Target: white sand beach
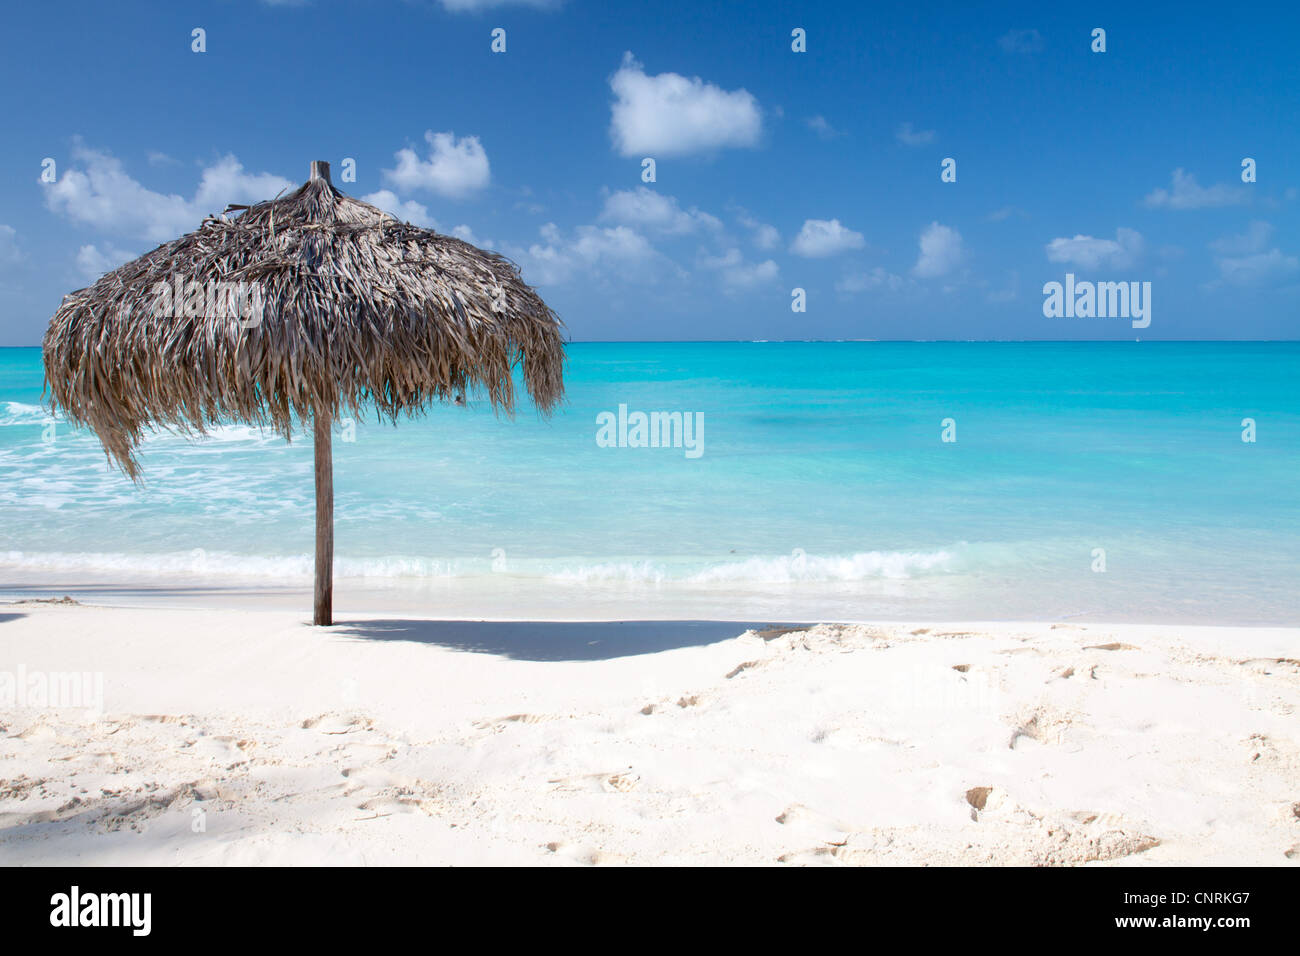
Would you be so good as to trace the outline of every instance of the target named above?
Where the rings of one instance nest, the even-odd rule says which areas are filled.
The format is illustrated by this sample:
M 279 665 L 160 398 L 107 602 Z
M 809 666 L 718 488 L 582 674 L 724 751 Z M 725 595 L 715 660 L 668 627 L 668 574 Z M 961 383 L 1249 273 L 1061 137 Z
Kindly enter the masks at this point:
M 1300 670 L 1296 629 L 1042 623 L 823 625 L 787 630 L 740 622 L 451 622 L 342 614 L 333 629 L 311 628 L 300 611 L 115 608 L 23 602 L 0 606 L 0 669 L 9 698 L 0 711 L 0 863 L 12 864 L 677 864 L 836 865 L 951 864 L 1278 865 L 1300 863 Z M 71 699 L 67 675 L 84 673 L 97 700 Z

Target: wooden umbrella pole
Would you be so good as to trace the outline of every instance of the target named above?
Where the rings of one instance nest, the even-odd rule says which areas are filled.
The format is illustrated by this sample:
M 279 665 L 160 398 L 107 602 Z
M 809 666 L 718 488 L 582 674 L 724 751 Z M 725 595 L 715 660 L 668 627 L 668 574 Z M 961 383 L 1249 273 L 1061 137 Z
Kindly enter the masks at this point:
M 333 516 L 333 483 L 332 476 L 331 413 L 325 409 L 318 409 L 314 418 L 314 427 L 316 514 L 316 536 L 314 606 L 313 625 L 332 625 Z

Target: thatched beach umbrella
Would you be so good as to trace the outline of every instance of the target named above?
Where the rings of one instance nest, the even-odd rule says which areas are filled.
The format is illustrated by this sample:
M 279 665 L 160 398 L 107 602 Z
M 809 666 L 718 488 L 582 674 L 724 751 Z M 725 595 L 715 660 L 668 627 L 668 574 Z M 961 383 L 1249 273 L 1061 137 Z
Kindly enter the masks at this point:
M 344 407 L 359 418 L 370 408 L 389 421 L 456 397 L 476 386 L 485 389 L 494 407 L 509 412 L 515 407 L 513 367 L 521 363 L 524 385 L 541 411 L 549 411 L 562 397 L 563 336 L 561 323 L 510 261 L 457 239 L 402 222 L 333 188 L 327 162 L 312 162 L 310 180 L 288 197 L 244 207 L 238 217 L 208 217 L 197 230 L 153 250 L 66 297 L 44 336 L 44 365 L 54 404 L 71 422 L 94 430 L 110 460 L 136 481 L 141 477 L 135 452 L 151 422 L 191 435 L 224 421 L 239 420 L 290 437 L 295 420 L 313 422 L 315 446 L 316 531 L 314 624 L 332 624 L 333 504 L 331 424 Z

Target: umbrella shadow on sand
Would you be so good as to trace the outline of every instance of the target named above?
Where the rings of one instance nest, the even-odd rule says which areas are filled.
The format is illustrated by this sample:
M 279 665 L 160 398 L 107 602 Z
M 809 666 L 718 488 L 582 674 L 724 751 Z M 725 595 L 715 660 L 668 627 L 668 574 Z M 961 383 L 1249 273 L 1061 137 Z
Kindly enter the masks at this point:
M 512 659 L 544 662 L 597 661 L 655 653 L 680 648 L 704 646 L 735 638 L 747 630 L 772 627 L 772 622 L 710 621 L 624 621 L 568 622 L 374 619 L 337 622 L 331 633 L 361 640 L 411 642 L 436 645 L 455 650 L 498 655 Z

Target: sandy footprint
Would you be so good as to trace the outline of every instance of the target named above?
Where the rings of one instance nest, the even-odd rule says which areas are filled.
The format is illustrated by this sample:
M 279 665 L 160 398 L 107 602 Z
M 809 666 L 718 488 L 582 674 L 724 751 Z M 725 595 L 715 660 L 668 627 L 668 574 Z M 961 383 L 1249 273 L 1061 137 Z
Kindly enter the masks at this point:
M 555 792 L 589 792 L 626 793 L 637 789 L 641 781 L 641 776 L 629 768 L 623 771 L 591 773 L 551 779 L 547 781 Z
M 160 789 L 153 792 L 137 791 L 125 800 L 111 801 L 98 818 L 97 823 L 103 831 L 114 832 L 125 829 L 141 832 L 149 821 L 177 807 L 187 806 L 195 800 L 195 788 L 192 782 L 170 788 Z
M 776 817 L 774 821 L 803 838 L 814 839 L 823 844 L 830 846 L 843 844 L 849 834 L 859 829 L 845 822 L 801 804 L 792 804 Z
M 256 741 L 228 736 L 202 736 L 187 744 L 186 749 L 197 756 L 207 758 L 223 764 L 230 769 L 249 762 L 249 755 L 256 746 Z
M 428 816 L 437 816 L 446 808 L 439 798 L 423 792 L 417 788 L 399 788 L 391 789 L 367 799 L 357 805 L 359 810 L 365 811 L 373 816 L 358 818 L 363 820 L 398 814 L 421 813 Z
M 987 865 L 993 863 L 1027 866 L 1060 866 L 1112 861 L 1145 852 L 1160 845 L 1160 841 L 1116 816 L 1082 811 L 1086 823 L 1073 819 L 1042 820 L 1004 796 L 1005 804 L 1021 816 L 1019 822 L 991 818 L 962 829 L 901 827 L 856 831 L 841 838 L 780 855 L 778 862 L 796 865 Z M 985 799 L 981 814 L 994 812 L 991 802 L 998 799 L 997 788 L 971 788 L 989 792 L 973 798 L 976 804 Z
M 777 857 L 777 862 L 801 866 L 826 865 L 833 865 L 840 862 L 837 857 L 837 847 L 827 846 L 819 846 L 782 854 Z
M 544 844 L 543 849 L 548 853 L 572 863 L 586 866 L 621 865 L 630 862 L 626 856 L 579 844 L 571 844 L 560 840 Z
M 1013 727 L 1008 744 L 1009 749 L 1017 749 L 1026 741 L 1032 741 L 1039 744 L 1050 746 L 1062 745 L 1066 743 L 1067 733 L 1075 722 L 1072 715 L 1044 705 L 1040 705 L 1022 711 L 1010 721 Z
M 10 735 L 10 739 L 16 739 L 31 743 L 39 743 L 58 742 L 59 736 L 54 728 L 44 723 L 38 723 L 29 726 L 20 732 Z
M 348 781 L 351 789 L 345 788 L 345 792 L 351 792 L 363 788 L 370 788 L 376 790 L 408 784 L 409 779 L 402 775 L 394 773 L 382 767 L 375 766 L 346 767 L 341 773 Z
M 191 723 L 188 717 L 178 715 L 156 714 L 139 715 L 139 720 L 144 722 L 161 724 L 166 725 L 171 724 L 187 726 Z M 134 722 L 125 722 L 121 725 L 128 729 L 134 726 Z
M 44 791 L 47 778 L 30 778 L 24 775 L 10 780 L 0 780 L 0 801 L 11 800 L 26 800 L 35 791 L 39 793 Z
M 325 735 L 340 735 L 369 730 L 373 728 L 373 723 L 369 718 L 358 715 L 349 715 L 334 713 L 326 713 L 313 718 L 306 719 L 300 725 L 301 729 L 312 730 Z
M 1035 861 L 1036 865 L 1057 866 L 1109 861 L 1145 852 L 1161 844 L 1159 839 L 1127 828 L 1088 825 L 1078 829 L 1058 828 L 1046 830 L 1047 849 L 1041 850 Z
M 345 743 L 316 755 L 329 764 L 343 768 L 340 772 L 346 777 L 359 773 L 366 769 L 375 768 L 389 763 L 399 752 L 398 747 L 386 741 L 366 742 L 358 740 Z
M 963 796 L 965 803 L 970 809 L 970 819 L 975 822 L 996 822 L 1000 824 L 1027 827 L 1036 825 L 1040 820 L 1040 816 L 1022 806 L 1012 799 L 1006 791 L 996 786 L 978 786 L 968 789 Z
M 888 748 L 895 748 L 905 746 L 905 741 L 873 734 L 861 729 L 840 724 L 833 724 L 828 727 L 815 729 L 808 738 L 811 742 L 839 750 L 863 753 Z
M 625 793 L 633 791 L 639 787 L 641 780 L 641 775 L 633 771 L 627 771 L 611 775 L 603 781 L 602 788 L 608 792 L 618 792 Z
M 965 791 L 965 801 L 971 808 L 972 819 L 983 827 L 991 827 L 996 840 L 1010 840 L 1021 845 L 1021 851 L 1032 865 L 1069 865 L 1112 860 L 1143 852 L 1159 845 L 1160 841 L 1117 814 L 1091 810 L 1080 810 L 1058 814 L 1040 813 L 1018 804 L 1002 788 L 982 786 Z
M 739 664 L 725 675 L 725 679 L 733 679 L 751 670 L 765 666 L 769 662 L 761 660 L 751 660 Z
M 544 714 L 518 713 L 499 718 L 478 720 L 473 722 L 473 727 L 477 729 L 497 733 L 503 732 L 513 726 L 530 725 L 552 721 L 561 719 L 560 715 Z

